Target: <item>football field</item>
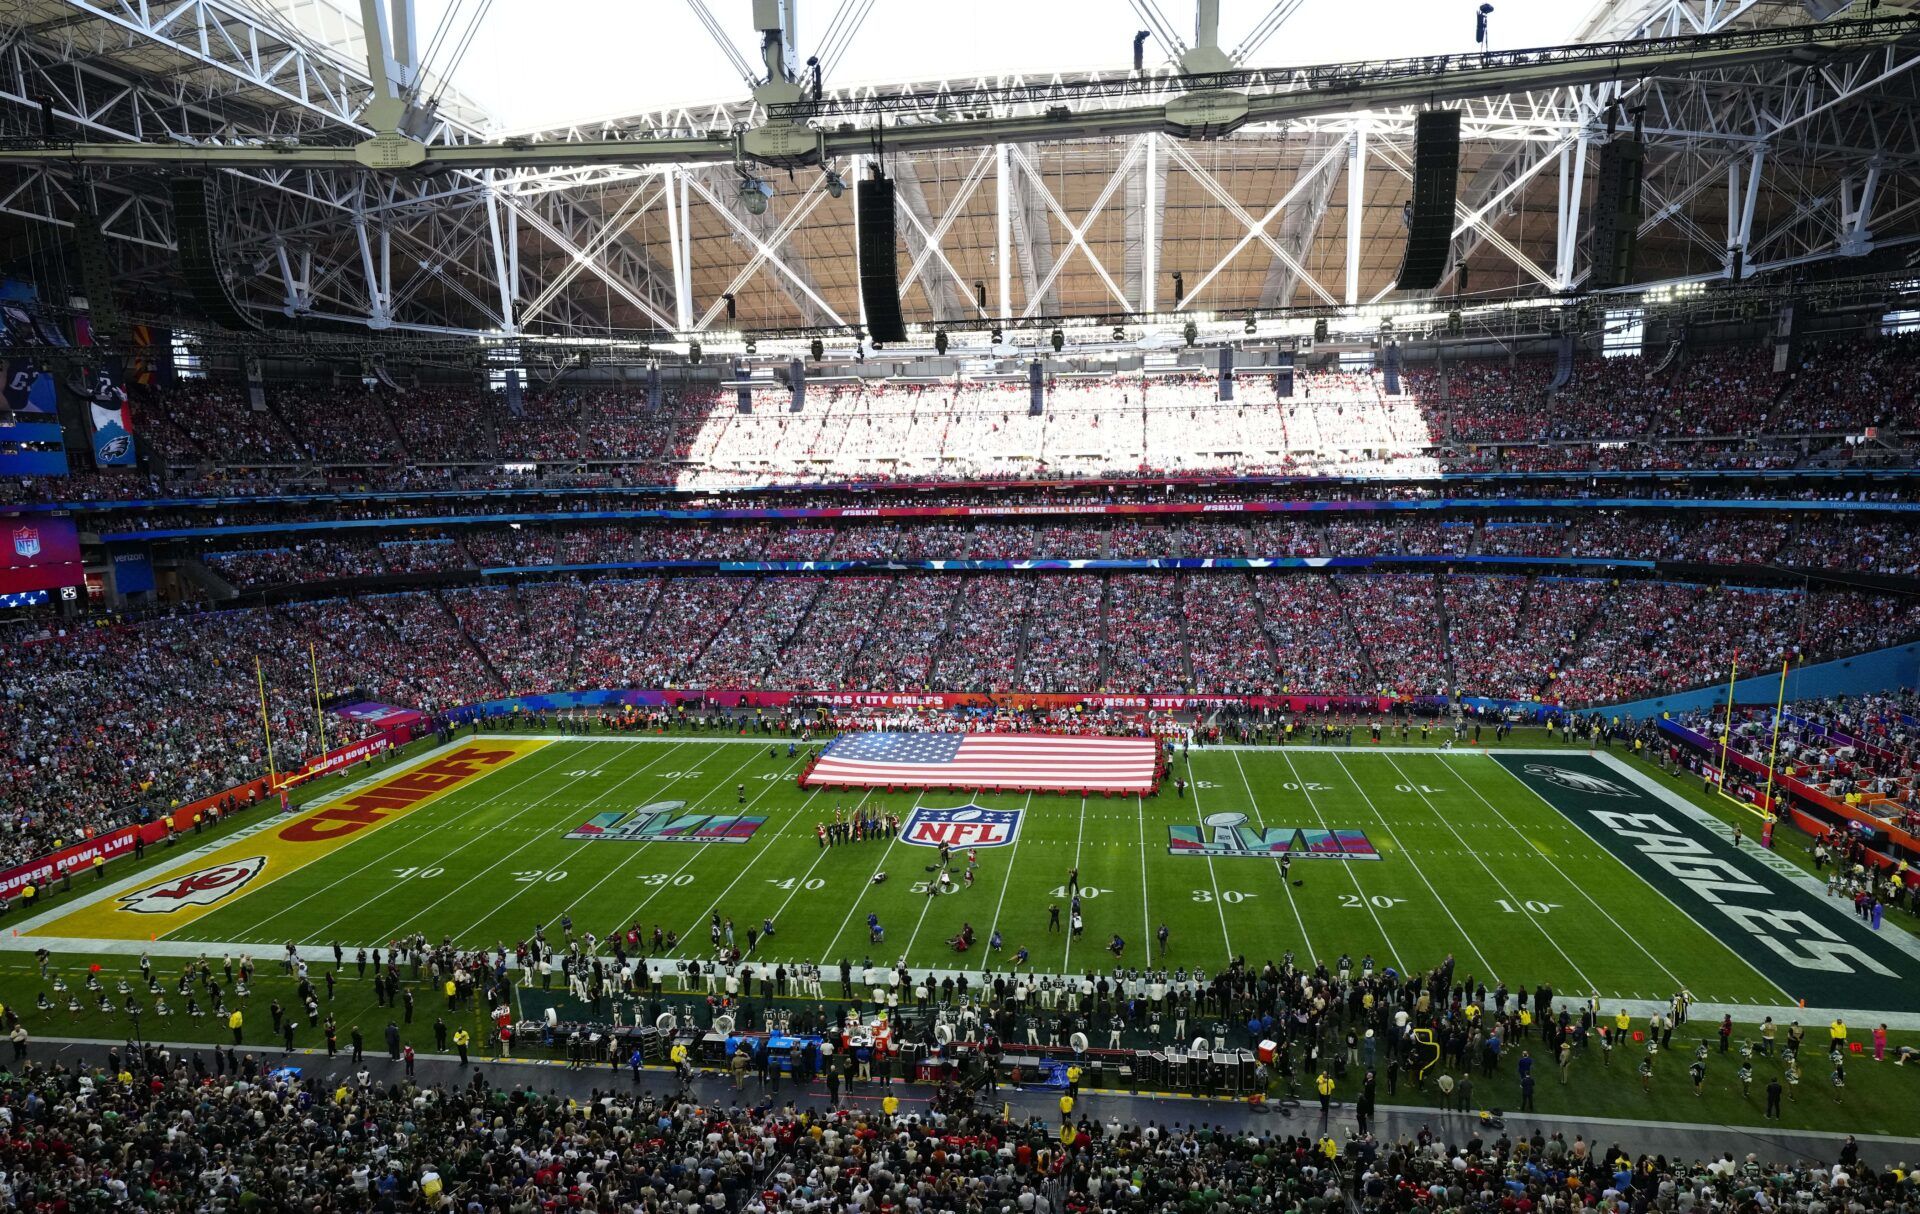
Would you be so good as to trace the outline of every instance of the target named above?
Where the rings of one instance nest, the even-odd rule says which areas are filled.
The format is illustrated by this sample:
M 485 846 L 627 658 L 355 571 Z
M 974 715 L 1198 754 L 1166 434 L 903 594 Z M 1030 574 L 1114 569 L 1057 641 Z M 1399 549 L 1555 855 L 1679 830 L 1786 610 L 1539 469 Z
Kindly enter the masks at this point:
M 374 947 L 417 932 L 471 947 L 509 947 L 569 915 L 577 932 L 677 932 L 675 959 L 708 959 L 710 917 L 732 919 L 737 947 L 766 919 L 776 928 L 748 960 L 1005 971 L 1021 947 L 1040 974 L 1132 967 L 1219 969 L 1230 959 L 1334 963 L 1342 954 L 1410 974 L 1454 958 L 1457 977 L 1608 1001 L 1664 1001 L 1683 989 L 1706 1005 L 1887 1011 L 1920 1007 L 1920 962 L 1904 932 L 1872 932 L 1750 843 L 1741 849 L 1620 759 L 1575 751 L 1491 753 L 1411 747 L 1197 749 L 1174 766 L 1191 784 L 1147 797 L 802 791 L 788 746 L 702 736 L 571 738 L 478 735 L 376 770 L 287 816 L 275 816 L 29 919 L 12 945 L 274 955 L 284 945 Z M 897 836 L 822 847 L 815 826 L 857 806 L 896 813 L 907 825 Z M 964 881 L 965 849 L 956 849 L 953 893 L 927 894 L 940 837 L 978 841 L 975 880 Z M 1085 933 L 1071 934 L 1068 877 L 1077 868 Z M 947 942 L 970 923 L 978 943 L 962 955 Z M 868 914 L 878 917 L 885 939 L 870 940 Z

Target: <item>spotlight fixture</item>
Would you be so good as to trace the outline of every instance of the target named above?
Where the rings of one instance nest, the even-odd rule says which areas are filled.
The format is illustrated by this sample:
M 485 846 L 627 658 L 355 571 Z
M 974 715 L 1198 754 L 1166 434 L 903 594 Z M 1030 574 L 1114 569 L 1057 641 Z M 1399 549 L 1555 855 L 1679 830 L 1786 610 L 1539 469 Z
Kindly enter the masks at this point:
M 1126 334 L 1123 327 L 1117 326 L 1112 331 L 1112 340 L 1116 342 L 1123 342 L 1126 338 Z
M 837 199 L 843 196 L 845 189 L 845 181 L 837 170 L 829 168 L 824 171 L 825 188 L 831 197 Z
M 824 354 L 824 344 L 822 340 L 818 338 L 814 338 L 810 344 L 810 351 L 812 359 L 817 362 L 823 360 Z
M 689 363 L 697 364 L 701 362 L 702 356 L 702 348 L 698 342 L 689 343 L 688 358 Z
M 1050 333 L 1050 343 L 1053 350 L 1057 353 L 1061 352 L 1064 348 L 1065 340 L 1063 331 L 1057 328 Z
M 1183 328 L 1183 334 L 1186 344 L 1190 347 L 1196 345 L 1198 333 L 1196 322 L 1188 321 Z
M 753 356 L 757 354 L 757 342 L 754 338 L 750 337 L 745 340 L 745 353 L 749 356 Z
M 991 329 L 991 343 L 996 346 L 1003 344 L 1004 338 L 1004 330 L 997 326 Z
M 1256 331 L 1256 319 L 1254 314 L 1249 313 L 1244 323 L 1243 330 L 1248 335 L 1253 335 Z
M 773 191 L 772 186 L 765 181 L 742 171 L 738 187 L 738 197 L 741 204 L 749 213 L 757 215 L 765 213 Z
M 937 354 L 944 356 L 947 352 L 949 344 L 948 334 L 943 330 L 935 332 L 934 341 L 934 347 Z

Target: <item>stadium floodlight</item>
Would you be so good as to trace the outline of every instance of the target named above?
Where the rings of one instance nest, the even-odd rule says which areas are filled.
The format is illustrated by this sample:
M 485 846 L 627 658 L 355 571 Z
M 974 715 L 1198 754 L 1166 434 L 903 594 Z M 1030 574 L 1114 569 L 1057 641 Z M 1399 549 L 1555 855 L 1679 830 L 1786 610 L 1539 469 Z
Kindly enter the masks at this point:
M 1063 331 L 1056 327 L 1050 334 L 1050 343 L 1053 349 L 1057 354 L 1064 349 L 1065 339 Z
M 1194 322 L 1190 321 L 1185 324 L 1183 331 L 1183 335 L 1187 346 L 1194 346 L 1197 342 L 1198 330 L 1197 326 Z
M 937 354 L 946 355 L 949 345 L 948 334 L 943 330 L 935 332 L 934 341 L 934 347 Z
M 1004 343 L 1004 332 L 1001 327 L 995 326 L 991 331 L 990 338 L 993 345 L 998 346 Z
M 688 354 L 688 360 L 690 363 L 697 364 L 701 361 L 702 355 L 702 348 L 698 342 L 689 343 Z
M 837 199 L 843 196 L 845 188 L 845 181 L 841 174 L 835 169 L 829 168 L 824 171 L 825 188 L 831 197 Z
M 1112 331 L 1112 340 L 1116 342 L 1123 342 L 1126 338 L 1125 329 L 1117 325 Z
M 749 336 L 745 341 L 744 350 L 747 355 L 752 356 L 757 354 L 757 340 Z
M 749 213 L 757 215 L 765 213 L 773 191 L 772 186 L 767 182 L 742 171 L 738 188 L 738 199 Z
M 1243 330 L 1248 335 L 1254 335 L 1257 327 L 1255 314 L 1249 313 L 1244 323 Z
M 819 338 L 813 338 L 810 344 L 810 351 L 812 359 L 817 362 L 823 360 L 824 356 L 824 342 Z

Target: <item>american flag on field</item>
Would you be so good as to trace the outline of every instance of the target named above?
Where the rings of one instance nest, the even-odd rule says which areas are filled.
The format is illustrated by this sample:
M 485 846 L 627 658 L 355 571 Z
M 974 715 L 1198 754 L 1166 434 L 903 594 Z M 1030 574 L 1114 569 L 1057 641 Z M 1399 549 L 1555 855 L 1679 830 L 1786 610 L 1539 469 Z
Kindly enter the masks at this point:
M 1153 789 L 1158 745 L 1151 737 L 1089 737 L 1042 734 L 987 734 L 874 732 L 843 735 L 829 744 L 802 783 L 807 786 L 885 786 L 939 788 L 987 788 L 1144 793 Z

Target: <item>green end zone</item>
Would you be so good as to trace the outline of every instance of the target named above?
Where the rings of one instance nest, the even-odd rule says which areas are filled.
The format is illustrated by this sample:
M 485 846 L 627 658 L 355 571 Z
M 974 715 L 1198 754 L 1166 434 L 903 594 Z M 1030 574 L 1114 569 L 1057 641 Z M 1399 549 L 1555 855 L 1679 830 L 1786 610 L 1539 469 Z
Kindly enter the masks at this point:
M 1589 755 L 1493 754 L 1495 761 L 1607 850 L 1679 909 L 1793 998 L 1812 1008 L 1902 1012 L 1920 1007 L 1920 962 L 1853 915 L 1848 905 L 1819 895 L 1796 879 L 1772 870 L 1761 859 L 1737 850 L 1704 823 L 1660 798 L 1645 783 Z

